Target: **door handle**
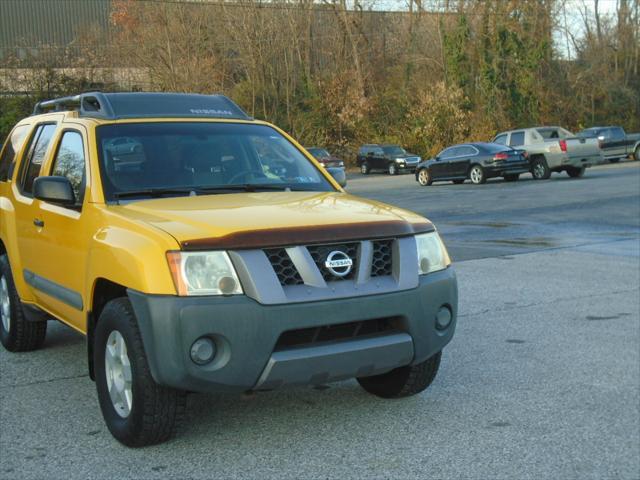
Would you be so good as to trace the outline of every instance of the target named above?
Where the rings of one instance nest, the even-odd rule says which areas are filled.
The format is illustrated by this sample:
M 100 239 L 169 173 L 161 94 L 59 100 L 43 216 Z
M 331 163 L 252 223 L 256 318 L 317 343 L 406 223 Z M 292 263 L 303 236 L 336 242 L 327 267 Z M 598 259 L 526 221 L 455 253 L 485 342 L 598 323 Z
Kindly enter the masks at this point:
M 37 218 L 36 217 L 33 221 L 33 223 L 36 227 L 40 228 L 44 227 L 45 223 L 44 221 Z

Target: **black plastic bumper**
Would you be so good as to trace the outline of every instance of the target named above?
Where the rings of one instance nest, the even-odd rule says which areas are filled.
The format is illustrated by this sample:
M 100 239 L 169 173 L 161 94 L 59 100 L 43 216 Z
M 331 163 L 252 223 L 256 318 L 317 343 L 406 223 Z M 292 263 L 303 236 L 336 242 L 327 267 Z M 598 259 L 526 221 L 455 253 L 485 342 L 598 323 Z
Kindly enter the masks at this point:
M 528 161 L 523 162 L 498 162 L 484 166 L 485 175 L 489 178 L 507 175 L 521 174 L 530 172 L 531 167 Z
M 455 329 L 457 313 L 457 284 L 454 269 L 448 269 L 421 277 L 417 289 L 387 294 L 318 302 L 265 306 L 245 296 L 219 297 L 186 297 L 146 295 L 132 290 L 128 292 L 142 333 L 143 343 L 153 378 L 159 384 L 191 391 L 239 391 L 290 384 L 318 383 L 356 376 L 365 376 L 412 363 L 422 362 L 442 349 L 451 339 Z M 325 350 L 313 346 L 273 352 L 279 337 L 284 331 L 365 320 L 392 317 L 400 319 L 401 331 L 390 332 L 388 336 L 376 337 L 368 344 L 369 339 L 347 340 L 321 345 Z M 190 359 L 192 342 L 203 336 L 215 338 L 218 353 L 212 363 L 200 367 Z M 451 325 L 443 331 L 436 329 L 436 314 L 442 306 L 448 306 L 452 312 Z

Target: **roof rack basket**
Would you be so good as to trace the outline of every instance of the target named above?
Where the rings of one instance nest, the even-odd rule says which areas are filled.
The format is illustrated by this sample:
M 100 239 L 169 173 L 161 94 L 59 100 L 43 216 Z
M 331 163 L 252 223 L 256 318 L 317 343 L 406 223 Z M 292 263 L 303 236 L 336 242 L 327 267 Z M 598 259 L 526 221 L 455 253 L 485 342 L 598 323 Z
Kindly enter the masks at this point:
M 73 96 L 64 97 L 38 102 L 34 108 L 33 115 L 53 112 L 72 111 L 77 111 L 81 117 L 85 117 L 114 120 L 132 118 L 222 118 L 248 120 L 252 120 L 240 107 L 227 97 L 223 95 L 211 95 L 172 93 L 131 92 L 119 93 L 86 92 Z

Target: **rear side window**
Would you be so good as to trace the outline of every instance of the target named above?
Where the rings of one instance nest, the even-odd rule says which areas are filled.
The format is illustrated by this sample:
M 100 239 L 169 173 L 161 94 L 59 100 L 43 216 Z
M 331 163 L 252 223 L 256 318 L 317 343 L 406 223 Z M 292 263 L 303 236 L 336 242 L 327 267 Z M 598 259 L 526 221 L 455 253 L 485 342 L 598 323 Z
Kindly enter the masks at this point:
M 52 170 L 51 175 L 56 176 L 60 176 L 68 178 L 71 183 L 75 195 L 77 207 L 82 205 L 85 187 L 85 156 L 82 136 L 79 132 L 73 131 L 64 132 L 60 142 Z
M 611 128 L 610 130 L 611 134 L 610 135 L 612 139 L 622 139 L 625 135 L 623 129 L 618 127 L 619 128 Z
M 511 136 L 509 144 L 511 146 L 519 146 L 524 145 L 524 139 L 525 133 L 521 131 L 519 132 L 515 132 L 511 134 Z
M 503 134 L 496 137 L 493 142 L 501 145 L 506 145 L 507 141 L 507 134 Z
M 474 147 L 470 146 L 461 146 L 463 147 L 459 147 L 459 150 L 457 154 L 458 156 L 462 156 L 469 157 L 477 155 L 477 151 Z
M 23 164 L 21 171 L 21 191 L 24 195 L 31 196 L 33 187 L 34 180 L 39 176 L 42 164 L 44 160 L 52 137 L 56 129 L 56 124 L 45 124 L 37 127 L 30 144 L 26 160 Z
M 15 128 L 10 135 L 0 158 L 0 181 L 8 181 L 8 174 L 10 166 L 15 161 L 15 157 L 22 147 L 26 138 L 30 125 L 20 125 Z

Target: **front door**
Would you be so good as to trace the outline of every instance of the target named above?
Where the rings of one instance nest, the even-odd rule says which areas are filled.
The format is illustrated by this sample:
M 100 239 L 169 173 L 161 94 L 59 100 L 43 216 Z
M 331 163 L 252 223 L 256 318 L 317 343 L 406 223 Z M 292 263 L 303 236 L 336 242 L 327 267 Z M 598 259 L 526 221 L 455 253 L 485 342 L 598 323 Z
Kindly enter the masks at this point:
M 478 151 L 474 146 L 466 145 L 458 148 L 455 157 L 451 159 L 449 166 L 450 175 L 454 177 L 465 177 L 468 171 L 474 157 L 478 155 Z
M 64 207 L 37 200 L 38 208 L 37 215 L 42 223 L 37 243 L 36 266 L 33 271 L 39 292 L 39 299 L 50 312 L 65 320 L 72 326 L 81 331 L 86 330 L 86 299 L 83 299 L 89 235 L 85 219 L 83 215 L 85 190 L 87 183 L 86 150 L 85 131 L 74 129 L 63 129 L 57 141 L 52 159 L 44 168 L 47 175 L 67 177 L 72 185 L 76 199 L 75 206 Z

